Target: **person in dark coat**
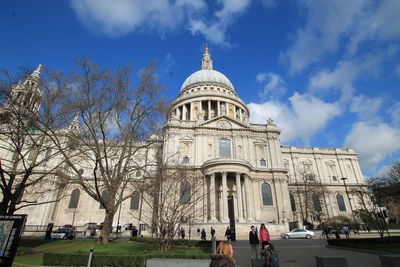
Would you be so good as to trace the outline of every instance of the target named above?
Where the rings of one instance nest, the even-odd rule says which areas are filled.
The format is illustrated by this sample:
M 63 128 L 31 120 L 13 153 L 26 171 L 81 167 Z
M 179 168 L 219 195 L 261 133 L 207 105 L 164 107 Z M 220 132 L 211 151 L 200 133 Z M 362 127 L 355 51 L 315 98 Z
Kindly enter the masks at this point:
M 201 232 L 201 240 L 206 241 L 206 230 L 205 232 L 204 227 Z
M 258 259 L 259 258 L 258 251 L 259 239 L 256 230 L 254 226 L 251 226 L 251 231 L 249 233 L 249 242 L 251 246 L 251 248 L 254 258 Z
M 214 230 L 212 226 L 210 231 L 211 237 L 214 237 L 215 233 L 215 228 Z
M 233 258 L 233 249 L 231 243 L 228 241 L 221 241 L 218 246 L 217 250 L 217 254 L 211 256 L 211 258 L 210 267 L 236 267 L 235 262 Z
M 230 227 L 228 226 L 225 233 L 225 237 L 226 237 L 228 241 L 231 241 L 232 237 L 232 233 Z

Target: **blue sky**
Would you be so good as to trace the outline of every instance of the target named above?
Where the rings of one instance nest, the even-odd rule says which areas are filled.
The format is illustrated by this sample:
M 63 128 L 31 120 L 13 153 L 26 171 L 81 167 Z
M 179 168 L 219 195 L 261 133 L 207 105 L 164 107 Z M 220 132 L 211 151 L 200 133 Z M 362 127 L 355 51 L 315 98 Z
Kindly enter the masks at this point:
M 167 88 L 165 93 L 171 101 L 176 97 L 182 84 L 187 76 L 199 69 L 204 44 L 208 42 L 215 69 L 223 73 L 230 79 L 239 95 L 250 108 L 252 122 L 263 123 L 271 116 L 282 131 L 281 139 L 283 144 L 290 145 L 332 147 L 349 147 L 357 150 L 363 172 L 367 177 L 383 173 L 400 156 L 400 17 L 400 1 L 396 0 L 280 0 L 218 0 L 214 1 L 198 0 L 58 0 L 27 1 L 16 0 L 0 2 L 0 67 L 14 72 L 20 66 L 35 66 L 41 64 L 67 72 L 73 69 L 73 59 L 85 55 L 101 65 L 112 68 L 121 65 L 132 64 L 137 71 L 152 60 L 158 60 L 158 81 Z

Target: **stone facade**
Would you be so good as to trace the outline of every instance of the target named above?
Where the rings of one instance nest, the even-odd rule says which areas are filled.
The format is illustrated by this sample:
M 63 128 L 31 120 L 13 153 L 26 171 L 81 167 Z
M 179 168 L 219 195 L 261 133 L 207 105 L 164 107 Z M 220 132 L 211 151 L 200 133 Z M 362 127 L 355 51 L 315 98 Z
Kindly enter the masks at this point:
M 301 227 L 304 220 L 318 225 L 340 215 L 351 217 L 351 209 L 356 209 L 360 206 L 355 196 L 348 197 L 342 178 L 346 177 L 346 186 L 365 186 L 356 153 L 352 149 L 283 146 L 279 138 L 281 132 L 271 119 L 263 125 L 249 123 L 249 110 L 237 94 L 232 84 L 226 76 L 214 70 L 211 56 L 206 48 L 203 56 L 201 69 L 189 76 L 183 84 L 177 99 L 173 103 L 164 128 L 163 149 L 164 157 L 171 157 L 181 164 L 193 167 L 202 174 L 204 198 L 199 209 L 203 211 L 190 226 L 194 235 L 197 228 L 215 228 L 218 235 L 222 235 L 227 225 L 234 226 L 238 235 L 247 235 L 251 225 L 263 223 L 275 234 L 289 230 L 289 225 Z M 61 201 L 25 209 L 20 212 L 29 214 L 28 225 L 43 225 L 52 222 L 56 225 L 72 224 L 82 226 L 90 222 L 101 223 L 104 218 L 104 209 L 100 209 L 99 204 L 81 190 L 76 208 L 69 208 L 71 201 L 70 197 L 64 198 Z M 114 219 L 114 225 L 119 221 L 121 225 L 129 224 L 140 225 L 140 221 L 136 219 L 139 209 L 128 200 L 121 205 L 120 212 Z M 322 209 L 316 213 L 310 210 L 308 215 L 304 215 L 304 208 L 311 200 L 304 197 L 304 191 L 308 188 L 323 189 L 318 197 Z M 70 195 L 80 187 L 72 183 L 63 189 Z M 141 179 L 142 173 L 135 174 L 135 179 Z M 51 199 L 56 195 L 42 196 Z

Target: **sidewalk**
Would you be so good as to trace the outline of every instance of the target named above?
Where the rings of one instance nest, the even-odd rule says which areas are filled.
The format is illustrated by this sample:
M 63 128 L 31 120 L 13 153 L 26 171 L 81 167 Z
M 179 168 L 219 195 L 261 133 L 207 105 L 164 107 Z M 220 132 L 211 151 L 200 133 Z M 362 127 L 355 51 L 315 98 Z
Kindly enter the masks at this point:
M 349 267 L 373 267 L 380 266 L 380 263 L 378 255 L 374 254 L 341 249 L 327 248 L 325 240 L 276 240 L 274 243 L 280 258 L 280 267 L 311 267 L 316 266 L 315 256 L 342 256 L 346 258 Z M 233 242 L 234 252 L 234 257 L 238 267 L 243 267 L 252 266 L 250 257 L 251 253 L 250 246 L 247 241 L 238 241 Z

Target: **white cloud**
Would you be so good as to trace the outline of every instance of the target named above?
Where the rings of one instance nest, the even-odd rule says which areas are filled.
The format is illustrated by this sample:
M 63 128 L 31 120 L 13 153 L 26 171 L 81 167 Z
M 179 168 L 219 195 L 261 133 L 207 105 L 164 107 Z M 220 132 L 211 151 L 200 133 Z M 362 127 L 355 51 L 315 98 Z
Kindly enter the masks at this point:
M 360 166 L 364 169 L 369 170 L 373 170 L 384 158 L 397 151 L 400 150 L 400 128 L 392 127 L 385 123 L 375 124 L 369 124 L 365 122 L 358 122 L 353 124 L 349 134 L 345 137 L 344 145 L 348 147 L 354 148 L 359 155 Z
M 393 125 L 400 126 L 400 102 L 396 102 L 390 107 L 388 111 L 391 117 Z
M 341 92 L 341 101 L 345 102 L 350 100 L 355 90 L 352 83 L 359 78 L 369 78 L 373 76 L 377 76 L 380 70 L 380 65 L 384 58 L 381 53 L 377 55 L 369 54 L 362 57 L 355 59 L 344 60 L 337 63 L 337 67 L 332 70 L 324 69 L 318 72 L 309 79 L 309 84 L 308 86 L 311 92 L 331 92 L 333 89 Z
M 380 119 L 377 115 L 383 103 L 384 99 L 381 97 L 368 97 L 364 95 L 360 95 L 358 96 L 353 98 L 352 102 L 350 106 L 350 111 L 356 113 L 357 113 L 358 117 L 363 121 L 372 121 L 376 122 L 380 120 Z
M 215 44 L 224 45 L 228 45 L 226 34 L 228 28 L 247 8 L 251 2 L 250 0 L 217 0 L 219 10 L 210 10 L 205 0 L 115 0 L 111 1 L 107 0 L 71 0 L 71 6 L 85 26 L 91 30 L 105 34 L 112 37 L 124 35 L 137 30 L 155 30 L 163 34 L 169 31 L 173 31 L 179 29 L 188 29 L 193 35 L 198 34 L 202 34 L 209 41 Z
M 251 2 L 250 0 L 218 0 L 217 2 L 223 7 L 219 10 L 214 12 L 214 16 L 210 17 L 204 17 L 194 18 L 190 19 L 189 28 L 192 34 L 197 34 L 199 33 L 205 36 L 206 39 L 213 43 L 225 46 L 229 45 L 226 39 L 226 32 L 228 27 L 241 15 L 246 11 Z
M 372 0 L 338 0 L 334 1 L 328 0 L 305 0 L 298 1 L 301 7 L 305 9 L 306 13 L 305 24 L 303 28 L 298 29 L 294 37 L 294 44 L 286 51 L 281 53 L 280 57 L 289 64 L 291 73 L 300 71 L 312 64 L 322 60 L 327 55 L 336 52 L 342 44 L 347 45 L 347 55 L 354 55 L 358 50 L 359 44 L 366 41 L 370 41 L 378 43 L 391 40 L 397 40 L 400 36 L 400 18 L 397 11 L 400 10 L 400 2 L 396 0 L 383 0 L 378 3 Z
M 261 83 L 265 81 L 267 78 L 267 73 L 258 73 L 256 76 L 256 80 Z
M 163 32 L 174 29 L 186 19 L 195 13 L 201 12 L 206 6 L 204 0 L 179 0 L 175 1 L 165 0 L 115 0 L 111 1 L 105 0 L 71 0 L 71 5 L 80 20 L 90 29 L 95 31 L 99 31 L 109 36 L 117 36 L 124 35 L 143 26 Z
M 278 97 L 286 93 L 287 89 L 285 86 L 285 81 L 277 74 L 270 72 L 268 73 L 258 73 L 256 77 L 256 80 L 261 83 L 267 82 L 266 83 L 261 91 L 260 90 L 258 94 L 263 100 L 267 97 L 272 98 Z
M 251 116 L 250 119 L 253 123 L 257 123 L 264 124 L 268 118 L 274 119 L 282 132 L 281 138 L 282 142 L 287 142 L 300 139 L 308 146 L 312 137 L 318 132 L 322 131 L 325 127 L 328 121 L 341 113 L 340 107 L 335 104 L 323 102 L 323 101 L 314 97 L 306 95 L 302 95 L 295 93 L 290 99 L 290 105 L 274 101 L 268 101 L 261 104 L 253 103 L 248 104 Z

